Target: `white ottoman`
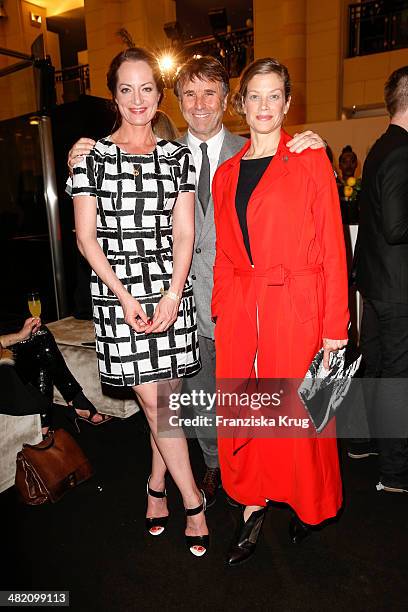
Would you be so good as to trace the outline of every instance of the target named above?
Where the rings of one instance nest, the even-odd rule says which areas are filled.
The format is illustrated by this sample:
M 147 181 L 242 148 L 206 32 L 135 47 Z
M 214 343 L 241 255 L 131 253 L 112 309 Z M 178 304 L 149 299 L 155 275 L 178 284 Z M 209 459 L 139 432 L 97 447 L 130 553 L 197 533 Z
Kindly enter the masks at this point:
M 16 458 L 17 454 L 21 449 L 24 443 L 35 444 L 41 441 L 41 424 L 39 415 L 12 416 L 0 414 L 0 493 L 14 485 L 16 468 Z
M 95 406 L 99 412 L 121 418 L 126 418 L 137 412 L 139 408 L 136 400 L 131 397 L 132 390 L 128 390 L 129 400 L 118 397 L 125 390 L 112 388 L 112 391 L 104 388 L 105 394 L 102 390 L 99 378 L 95 346 L 84 346 L 84 343 L 93 343 L 95 339 L 93 321 L 76 320 L 73 316 L 46 325 L 54 335 L 57 344 L 70 370 L 83 389 L 85 395 Z M 66 405 L 65 401 L 55 388 L 54 399 L 55 403 Z

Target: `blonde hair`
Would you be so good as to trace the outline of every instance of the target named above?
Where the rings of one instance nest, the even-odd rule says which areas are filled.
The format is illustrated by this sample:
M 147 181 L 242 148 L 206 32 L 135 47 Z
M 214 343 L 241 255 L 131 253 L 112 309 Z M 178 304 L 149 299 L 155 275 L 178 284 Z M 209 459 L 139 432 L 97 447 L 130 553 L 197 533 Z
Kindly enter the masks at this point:
M 179 138 L 180 134 L 177 128 L 172 120 L 165 112 L 161 110 L 157 110 L 154 118 L 152 122 L 153 133 L 161 139 L 171 141 L 177 140 Z

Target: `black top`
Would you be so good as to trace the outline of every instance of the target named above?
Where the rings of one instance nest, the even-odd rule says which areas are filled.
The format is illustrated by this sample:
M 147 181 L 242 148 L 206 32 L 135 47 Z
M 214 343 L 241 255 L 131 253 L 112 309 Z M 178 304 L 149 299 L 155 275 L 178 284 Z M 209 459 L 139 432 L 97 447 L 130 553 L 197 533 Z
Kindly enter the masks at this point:
M 244 244 L 252 265 L 253 263 L 251 253 L 247 222 L 247 208 L 252 193 L 256 187 L 270 162 L 274 156 L 271 156 L 255 159 L 241 159 L 239 176 L 236 194 L 236 210 L 243 237 Z
M 408 131 L 399 126 L 391 124 L 386 131 L 372 147 L 364 163 L 360 204 L 360 222 L 354 262 L 358 290 L 367 299 L 373 299 L 385 302 L 408 304 Z

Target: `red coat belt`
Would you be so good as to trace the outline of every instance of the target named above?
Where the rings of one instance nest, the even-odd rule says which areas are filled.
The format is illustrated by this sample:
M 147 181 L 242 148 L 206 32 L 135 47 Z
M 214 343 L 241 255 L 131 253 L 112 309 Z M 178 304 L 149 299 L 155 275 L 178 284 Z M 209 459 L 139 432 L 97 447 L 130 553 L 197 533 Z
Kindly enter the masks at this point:
M 322 265 L 318 264 L 306 266 L 295 270 L 290 270 L 286 268 L 281 264 L 278 264 L 270 268 L 262 270 L 254 267 L 252 268 L 234 268 L 234 275 L 240 277 L 246 277 L 265 278 L 268 285 L 284 285 L 287 280 L 299 276 L 305 276 L 319 273 L 323 270 Z

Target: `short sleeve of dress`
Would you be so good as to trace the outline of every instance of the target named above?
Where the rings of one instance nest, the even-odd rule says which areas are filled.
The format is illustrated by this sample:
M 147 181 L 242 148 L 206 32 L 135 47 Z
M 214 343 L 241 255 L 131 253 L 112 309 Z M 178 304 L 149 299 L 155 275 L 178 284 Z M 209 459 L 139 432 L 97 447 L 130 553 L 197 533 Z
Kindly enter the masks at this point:
M 97 166 L 94 155 L 91 154 L 84 157 L 85 158 L 73 168 L 72 183 L 70 178 L 67 181 L 66 188 L 66 192 L 73 197 L 75 196 L 82 195 L 96 196 L 96 174 Z
M 181 171 L 179 185 L 179 192 L 195 192 L 196 187 L 195 184 L 195 179 L 196 173 L 192 155 L 189 149 L 186 146 L 185 150 L 186 152 L 180 159 L 180 169 Z

